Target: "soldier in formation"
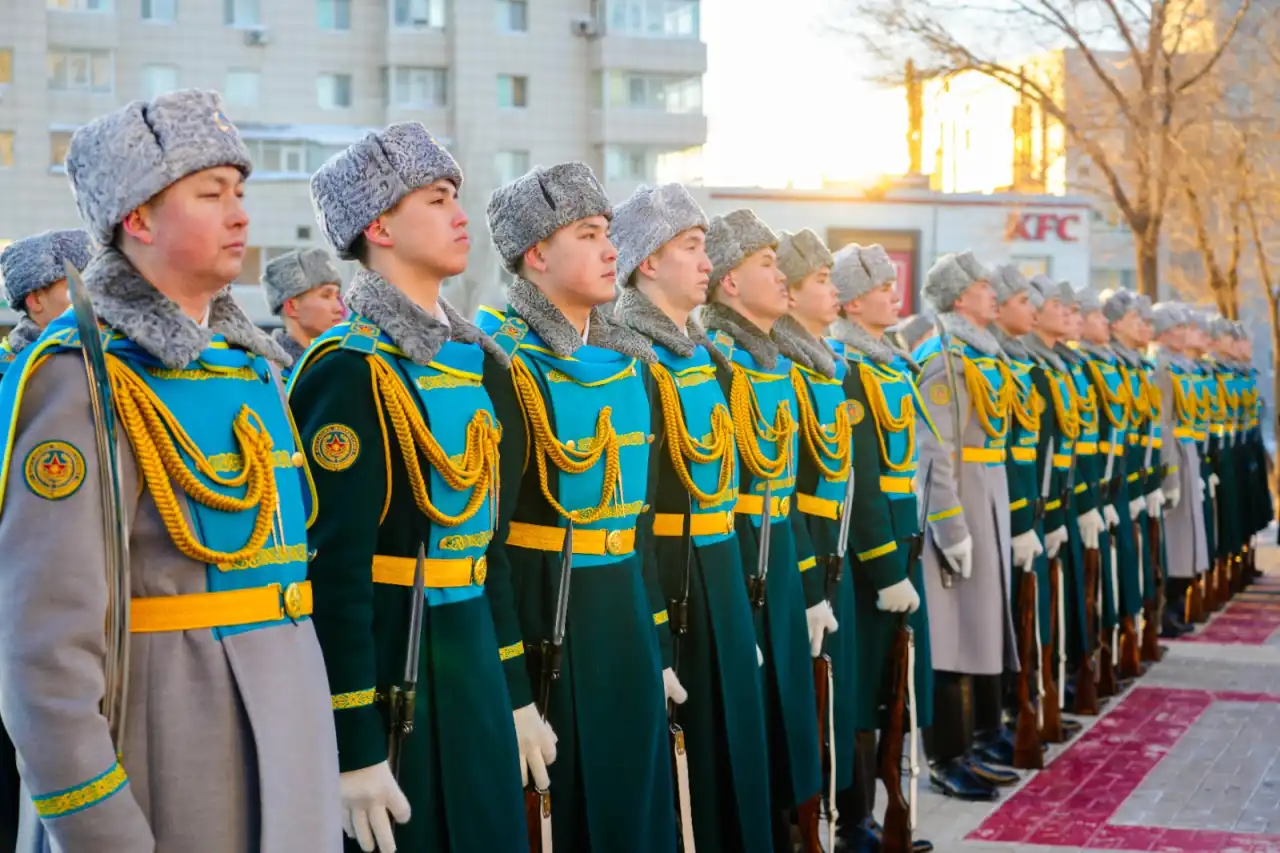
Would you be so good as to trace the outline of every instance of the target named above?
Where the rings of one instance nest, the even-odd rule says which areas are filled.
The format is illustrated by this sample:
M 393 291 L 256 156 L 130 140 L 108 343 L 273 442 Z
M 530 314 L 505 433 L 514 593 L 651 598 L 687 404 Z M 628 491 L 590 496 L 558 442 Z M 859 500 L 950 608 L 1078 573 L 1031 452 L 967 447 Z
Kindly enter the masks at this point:
M 313 208 L 332 253 L 359 266 L 343 305 L 336 265 L 314 248 L 273 259 L 262 280 L 269 307 L 285 324 L 273 339 L 250 325 L 226 289 L 240 274 L 249 223 L 241 200 L 252 163 L 216 93 L 190 90 L 128 105 L 79 130 L 66 167 L 86 229 L 19 240 L 0 256 L 8 299 L 24 316 L 4 346 L 0 394 L 5 454 L 0 489 L 0 717 L 15 747 L 0 789 L 0 843 L 27 853 L 394 851 L 929 851 L 914 834 L 915 792 L 926 760 L 931 784 L 947 796 L 990 802 L 1080 726 L 1064 713 L 1095 714 L 1162 653 L 1155 639 L 1184 635 L 1251 580 L 1257 534 L 1272 518 L 1251 345 L 1240 325 L 1186 306 L 1082 288 L 961 253 L 941 257 L 924 276 L 929 313 L 902 320 L 898 272 L 881 246 L 827 247 L 815 231 L 776 232 L 747 208 L 709 219 L 683 186 L 643 187 L 616 206 L 583 163 L 538 167 L 492 194 L 487 228 L 512 280 L 503 303 L 467 321 L 445 300 L 442 283 L 466 270 L 471 247 L 460 165 L 420 123 L 390 125 L 337 154 L 312 177 Z M 79 537 L 38 535 L 51 521 Z

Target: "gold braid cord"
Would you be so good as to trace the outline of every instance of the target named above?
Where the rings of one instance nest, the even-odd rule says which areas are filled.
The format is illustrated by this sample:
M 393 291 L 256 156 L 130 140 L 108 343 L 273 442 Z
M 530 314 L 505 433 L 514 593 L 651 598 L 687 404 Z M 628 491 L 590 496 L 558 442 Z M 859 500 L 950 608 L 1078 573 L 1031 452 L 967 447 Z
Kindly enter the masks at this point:
M 1086 364 L 1093 380 L 1093 386 L 1102 399 L 1102 411 L 1113 429 L 1122 430 L 1127 428 L 1132 416 L 1133 402 L 1125 372 L 1121 371 L 1122 383 L 1116 392 L 1111 391 L 1098 363 L 1090 360 Z M 1113 406 L 1122 409 L 1122 415 L 1116 416 L 1113 412 Z
M 1147 403 L 1147 414 L 1152 423 L 1157 423 L 1162 415 L 1163 405 L 1162 393 L 1158 385 L 1152 384 L 1145 371 L 1139 375 L 1140 386 Z
M 1082 434 L 1096 432 L 1098 425 L 1098 405 L 1096 393 L 1092 384 L 1088 383 L 1084 394 L 1079 393 L 1074 380 L 1069 374 L 1070 383 L 1069 390 L 1076 405 Z
M 572 520 L 576 524 L 584 524 L 596 520 L 607 507 L 620 479 L 619 439 L 611 423 L 611 407 L 605 406 L 599 412 L 595 434 L 588 451 L 576 450 L 555 438 L 535 376 L 521 358 L 513 358 L 512 363 L 513 379 L 536 457 L 541 492 L 548 502 L 562 517 Z M 547 458 L 551 459 L 559 471 L 570 474 L 586 473 L 604 456 L 605 468 L 600 501 L 595 507 L 579 510 L 567 510 L 551 494 L 548 477 Z
M 869 365 L 863 363 L 859 365 L 861 379 L 876 426 L 882 461 L 888 470 L 898 473 L 909 471 L 912 467 L 915 458 L 916 414 L 911 394 L 901 398 L 900 414 L 896 418 L 890 413 L 887 401 L 880 384 L 880 379 Z M 895 462 L 890 458 L 885 433 L 895 434 L 906 430 L 907 447 L 901 462 Z
M 1023 384 L 1015 376 L 1012 370 L 1007 364 L 1001 363 L 1000 368 L 1006 384 L 1014 389 L 1010 399 L 1009 409 L 1023 429 L 1030 433 L 1038 433 L 1040 428 L 1042 399 L 1034 384 L 1028 382 L 1023 393 Z
M 685 425 L 676 381 L 664 365 L 654 363 L 650 368 L 656 382 L 662 408 L 668 451 L 674 469 L 683 487 L 705 507 L 714 506 L 726 500 L 731 496 L 736 465 L 734 450 L 734 427 L 728 409 L 719 403 L 712 410 L 710 440 L 705 442 L 692 437 Z M 697 487 L 689 470 L 689 463 L 709 464 L 717 461 L 721 462 L 716 493 L 705 493 Z
M 783 401 L 778 405 L 772 427 L 763 417 L 749 377 L 743 367 L 734 364 L 730 391 L 730 408 L 735 428 L 738 446 L 745 466 L 752 475 L 761 480 L 775 480 L 789 469 L 792 439 L 797 428 L 796 422 L 791 418 L 787 402 Z M 769 459 L 760 448 L 761 440 L 773 442 L 778 452 L 776 458 Z
M 114 355 L 105 359 L 115 404 L 144 478 L 168 533 L 180 552 L 199 563 L 220 564 L 242 562 L 260 550 L 267 540 L 279 500 L 272 457 L 273 442 L 259 416 L 243 405 L 232 424 L 245 466 L 236 476 L 222 477 L 146 382 Z M 234 552 L 217 551 L 204 546 L 186 523 L 174 487 L 174 481 L 188 498 L 213 510 L 235 514 L 257 508 L 255 522 L 246 545 Z M 238 499 L 205 486 L 183 460 L 178 447 L 190 457 L 197 471 L 218 485 L 227 488 L 246 486 L 246 496 Z
M 1138 430 L 1149 422 L 1151 413 L 1146 384 L 1140 372 L 1138 376 L 1138 391 L 1135 395 L 1132 389 L 1132 375 L 1123 364 L 1118 368 L 1125 386 L 1129 391 L 1129 425 L 1132 430 Z
M 381 406 L 390 422 L 400 449 L 416 505 L 434 524 L 446 527 L 456 527 L 471 519 L 487 499 L 496 498 L 499 491 L 499 449 L 501 429 L 488 410 L 478 409 L 467 426 L 465 451 L 459 464 L 454 463 L 429 430 L 412 395 L 393 368 L 375 354 L 368 357 Z M 426 480 L 418 458 L 419 450 L 453 491 L 472 490 L 467 504 L 459 515 L 447 515 L 431 502 Z
M 827 480 L 842 482 L 847 479 L 852 457 L 851 426 L 847 406 L 843 404 L 836 407 L 836 419 L 830 430 L 822 425 L 809 394 L 808 384 L 796 367 L 791 372 L 791 381 L 797 397 L 802 434 L 812 459 Z M 827 460 L 834 463 L 834 467 L 828 467 Z
M 999 391 L 995 390 L 978 365 L 967 356 L 962 358 L 964 370 L 965 383 L 971 399 L 971 405 L 984 432 L 991 438 L 999 438 L 1005 434 L 1007 427 L 1007 419 L 1012 403 L 1012 397 L 1016 392 L 1016 385 L 1005 381 Z M 1002 420 L 1001 428 L 994 426 L 993 420 Z
M 1081 420 L 1077 410 L 1067 401 L 1076 399 L 1071 388 L 1074 384 L 1070 374 L 1047 370 L 1050 379 L 1049 386 L 1060 431 L 1067 440 L 1074 440 L 1079 437 L 1081 430 Z M 1064 384 L 1068 389 L 1065 394 L 1062 389 Z
M 1201 402 L 1193 387 L 1189 393 L 1184 386 L 1181 375 L 1175 375 L 1172 382 L 1175 410 L 1179 422 L 1179 426 L 1183 428 L 1193 428 L 1200 415 Z

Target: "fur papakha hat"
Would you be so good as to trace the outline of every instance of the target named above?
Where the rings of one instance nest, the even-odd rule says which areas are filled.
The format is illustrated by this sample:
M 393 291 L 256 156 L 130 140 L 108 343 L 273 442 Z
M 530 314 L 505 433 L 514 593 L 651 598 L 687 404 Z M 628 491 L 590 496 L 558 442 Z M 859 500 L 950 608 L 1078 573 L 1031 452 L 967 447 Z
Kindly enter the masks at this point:
M 779 232 L 777 249 L 778 265 L 787 279 L 788 287 L 794 287 L 807 276 L 823 267 L 833 267 L 834 261 L 832 253 L 818 235 L 810 229 L 803 229 L 795 234 L 785 231 Z
M 610 231 L 610 237 L 618 251 L 617 278 L 621 285 L 626 286 L 634 270 L 647 258 L 681 233 L 697 227 L 707 231 L 709 223 L 703 211 L 685 187 L 678 183 L 669 183 L 655 187 L 641 186 L 625 201 L 614 208 Z
M 778 237 L 752 210 L 744 208 L 711 219 L 707 236 L 707 252 L 713 266 L 709 287 L 714 290 L 725 276 L 751 255 L 766 248 L 775 249 L 778 245 Z
M 23 301 L 28 294 L 45 288 L 67 277 L 64 263 L 68 262 L 79 271 L 84 271 L 94 253 L 95 246 L 89 234 L 82 230 L 57 230 L 17 240 L 0 252 L 0 279 L 3 279 L 5 296 L 10 307 L 21 312 Z
M 289 252 L 269 262 L 266 267 L 261 282 L 270 313 L 278 316 L 285 302 L 318 287 L 332 283 L 341 284 L 340 274 L 327 252 L 318 248 L 308 248 Z
M 924 298 L 934 310 L 940 313 L 947 313 L 951 311 L 955 303 L 968 288 L 979 281 L 990 281 L 991 273 L 975 259 L 971 251 L 944 255 L 938 259 L 926 274 L 923 290 Z
M 516 273 L 526 250 L 568 225 L 595 216 L 612 217 L 612 206 L 603 187 L 587 164 L 572 162 L 546 168 L 537 166 L 527 174 L 496 190 L 488 203 L 487 217 L 493 243 L 509 272 Z

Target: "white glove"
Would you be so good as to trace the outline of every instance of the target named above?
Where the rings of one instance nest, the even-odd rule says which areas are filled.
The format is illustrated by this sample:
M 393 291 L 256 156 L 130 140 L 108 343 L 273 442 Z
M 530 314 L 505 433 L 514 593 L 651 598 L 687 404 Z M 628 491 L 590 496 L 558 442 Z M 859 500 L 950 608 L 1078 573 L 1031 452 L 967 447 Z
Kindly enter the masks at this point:
M 1195 483 L 1196 493 L 1196 499 L 1198 503 L 1203 503 L 1205 495 L 1205 481 L 1201 479 L 1197 479 Z
M 1058 554 L 1062 545 L 1066 543 L 1068 538 L 1067 532 L 1065 526 L 1061 526 L 1053 530 L 1048 532 L 1045 537 L 1044 544 L 1046 551 L 1046 556 L 1050 559 L 1055 558 Z
M 1147 499 L 1143 497 L 1133 498 L 1129 503 L 1129 513 L 1131 521 L 1136 521 L 1147 507 Z
M 818 658 L 821 654 L 824 633 L 833 633 L 839 628 L 832 609 L 827 601 L 823 601 L 807 609 L 806 614 L 812 657 Z
M 764 658 L 763 653 L 760 646 L 758 644 L 756 648 L 757 654 L 758 667 L 762 667 L 764 663 Z
M 666 668 L 662 671 L 665 700 L 673 702 L 678 705 L 683 704 L 688 698 L 687 692 L 681 684 L 672 668 Z
M 905 579 L 878 591 L 877 608 L 882 611 L 894 613 L 913 613 L 920 607 L 920 598 L 910 580 Z
M 1158 518 L 1166 502 L 1165 494 L 1162 489 L 1157 488 L 1148 494 L 1146 498 L 1147 511 L 1151 517 Z
M 535 787 L 544 791 L 548 789 L 550 783 L 546 767 L 556 760 L 556 747 L 558 739 L 551 727 L 539 714 L 535 705 L 531 703 L 514 711 L 513 716 L 518 744 L 522 776 L 522 784 L 527 785 L 531 774 L 533 778 Z
M 1211 473 L 1208 479 L 1210 496 L 1212 498 L 1216 498 L 1216 491 L 1220 481 L 1218 475 Z
M 1120 517 L 1114 505 L 1108 504 L 1103 508 L 1103 517 L 1108 529 L 1118 528 L 1120 524 Z
M 1170 510 L 1175 509 L 1178 505 L 1180 501 L 1180 487 L 1175 486 L 1169 489 L 1163 490 L 1167 505 Z
M 1102 517 L 1097 510 L 1093 509 L 1085 513 L 1079 517 L 1078 524 L 1083 545 L 1087 549 L 1098 549 L 1100 544 L 1100 535 L 1105 528 Z
M 948 548 L 943 549 L 943 553 L 951 565 L 960 575 L 964 579 L 968 579 L 972 574 L 973 541 L 971 536 L 966 536 L 962 541 Z
M 393 775 L 387 761 L 375 765 L 340 774 L 340 791 L 343 813 L 343 828 L 346 835 L 356 840 L 364 853 L 372 853 L 376 850 L 386 853 L 394 853 L 396 846 L 390 817 L 400 824 L 408 823 L 411 815 L 410 805 Z
M 1035 558 L 1044 552 L 1044 548 L 1037 535 L 1032 529 L 1013 537 L 1012 544 L 1013 564 L 1021 568 L 1025 571 L 1029 571 L 1033 568 Z

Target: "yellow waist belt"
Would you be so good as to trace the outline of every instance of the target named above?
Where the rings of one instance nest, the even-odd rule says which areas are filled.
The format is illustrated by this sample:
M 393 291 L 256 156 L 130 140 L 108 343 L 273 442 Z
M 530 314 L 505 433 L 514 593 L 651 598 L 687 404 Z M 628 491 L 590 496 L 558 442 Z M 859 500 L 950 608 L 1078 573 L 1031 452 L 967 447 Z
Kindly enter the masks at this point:
M 736 513 L 731 506 L 728 510 L 692 515 L 690 522 L 690 534 L 694 536 L 721 535 L 733 532 Z M 654 519 L 654 535 L 662 537 L 678 537 L 683 535 L 685 515 L 677 513 L 656 513 Z
M 300 618 L 312 613 L 313 601 L 310 581 L 302 581 L 283 588 L 278 584 L 248 589 L 131 599 L 130 628 L 132 633 L 170 632 L 227 627 Z
M 575 529 L 573 535 L 573 553 L 579 555 L 601 556 L 605 555 L 620 556 L 633 552 L 635 547 L 635 528 L 621 530 L 585 530 Z M 565 528 L 517 522 L 512 521 L 506 544 L 536 550 L 559 552 L 563 548 Z
M 758 516 L 763 513 L 763 495 L 751 494 L 740 494 L 735 508 L 737 513 Z M 773 519 L 788 517 L 791 506 L 790 496 L 779 497 L 771 496 L 771 510 L 770 514 Z
M 1004 462 L 1006 457 L 1006 449 L 1000 448 L 972 447 L 966 446 L 961 449 L 963 462 L 987 463 Z
M 487 576 L 487 560 L 483 555 L 477 558 L 436 558 L 424 560 L 424 587 L 431 589 L 457 588 L 484 584 Z M 413 585 L 417 559 L 380 555 L 374 555 L 372 563 L 373 583 L 409 587 Z
M 1078 442 L 1074 445 L 1078 456 L 1083 456 L 1096 455 L 1098 451 L 1098 444 L 1095 442 Z
M 1015 461 L 1020 462 L 1034 462 L 1037 457 L 1037 449 L 1034 447 L 1014 447 L 1010 449 L 1010 454 Z
M 1072 456 L 1068 454 L 1061 454 L 1055 453 L 1053 456 L 1053 465 L 1055 469 L 1066 470 L 1070 469 L 1072 462 Z

